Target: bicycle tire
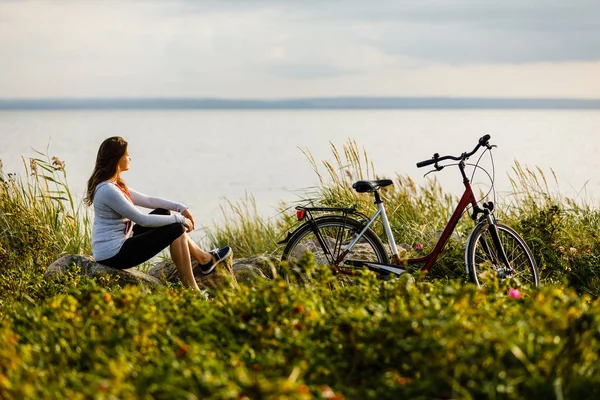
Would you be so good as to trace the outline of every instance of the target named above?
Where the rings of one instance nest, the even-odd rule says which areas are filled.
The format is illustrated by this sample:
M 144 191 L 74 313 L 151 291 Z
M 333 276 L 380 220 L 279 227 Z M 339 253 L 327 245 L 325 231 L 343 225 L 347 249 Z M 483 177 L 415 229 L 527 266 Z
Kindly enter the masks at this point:
M 288 269 L 282 273 L 284 279 L 289 285 L 290 281 L 290 273 L 294 273 L 303 280 L 310 280 L 310 276 L 296 268 L 296 261 L 307 252 L 312 253 L 318 266 L 322 264 L 332 266 L 334 260 L 341 252 L 346 245 L 360 232 L 364 229 L 364 224 L 356 220 L 340 216 L 325 216 L 314 219 L 317 229 L 323 238 L 323 243 L 327 246 L 326 250 L 318 240 L 311 226 L 308 222 L 297 229 L 289 240 L 282 254 L 282 261 L 287 261 Z M 367 229 L 346 258 L 356 260 L 384 263 L 388 261 L 386 251 L 379 237 L 371 229 Z M 343 280 L 348 275 L 338 274 L 339 279 Z M 327 253 L 334 256 L 328 258 Z
M 499 253 L 493 242 L 489 228 L 491 226 L 486 222 L 482 222 L 474 228 L 467 242 L 466 257 L 466 264 L 471 281 L 481 287 L 490 283 L 495 279 L 503 279 L 510 278 L 518 286 L 530 285 L 539 288 L 539 272 L 531 251 L 519 234 L 511 228 L 503 224 L 496 224 L 499 237 L 513 271 L 507 273 L 503 264 L 500 260 Z

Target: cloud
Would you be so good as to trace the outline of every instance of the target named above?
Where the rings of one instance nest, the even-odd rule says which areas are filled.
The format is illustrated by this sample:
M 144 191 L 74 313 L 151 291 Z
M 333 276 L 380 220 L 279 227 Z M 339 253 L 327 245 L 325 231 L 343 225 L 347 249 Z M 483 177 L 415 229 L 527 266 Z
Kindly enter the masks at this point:
M 352 25 L 369 24 L 372 28 L 372 37 L 366 42 L 390 54 L 439 62 L 467 64 L 520 63 L 528 62 L 600 60 L 600 3 L 594 0 L 577 0 L 570 2 L 551 0 L 542 2 L 529 0 L 519 1 L 487 1 L 471 0 L 436 2 L 426 1 L 391 1 L 365 2 L 359 1 L 325 2 L 317 14 L 314 10 L 305 10 L 302 17 L 306 21 L 316 18 L 321 21 Z
M 60 96 L 188 96 L 281 97 L 308 94 L 374 94 L 395 91 L 396 95 L 435 92 L 437 77 L 424 75 L 428 71 L 451 70 L 458 80 L 475 68 L 490 68 L 509 77 L 514 74 L 513 64 L 554 76 L 591 70 L 580 62 L 593 64 L 600 59 L 600 3 L 585 0 L 565 1 L 500 0 L 408 1 L 379 0 L 375 2 L 350 0 L 340 1 L 293 0 L 203 1 L 176 0 L 168 1 L 70 1 L 52 2 L 32 1 L 0 1 L 0 94 L 16 97 Z M 419 87 L 404 77 L 418 77 Z M 565 88 L 557 83 L 549 83 L 565 94 Z M 556 67 L 556 63 L 566 64 L 563 69 Z

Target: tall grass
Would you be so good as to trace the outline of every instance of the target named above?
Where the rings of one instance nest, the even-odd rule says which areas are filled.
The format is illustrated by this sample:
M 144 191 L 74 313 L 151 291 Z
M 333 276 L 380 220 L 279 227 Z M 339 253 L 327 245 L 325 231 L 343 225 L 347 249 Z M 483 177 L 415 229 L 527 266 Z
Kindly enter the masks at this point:
M 540 168 L 532 169 L 515 162 L 512 173 L 511 180 L 513 194 L 505 198 L 507 204 L 504 209 L 506 217 L 516 225 L 532 248 L 543 278 L 550 281 L 564 280 L 581 291 L 597 295 L 600 291 L 600 273 L 597 268 L 600 261 L 600 211 L 589 199 L 581 197 L 574 199 L 566 196 L 560 192 L 557 178 L 552 170 L 549 179 Z
M 357 193 L 351 185 L 358 180 L 364 180 L 388 178 L 376 174 L 374 164 L 369 158 L 367 153 L 354 140 L 350 140 L 340 148 L 332 143 L 330 145 L 333 160 L 316 161 L 309 148 L 301 149 L 319 181 L 319 185 L 313 188 L 306 188 L 295 203 L 281 205 L 279 219 L 266 221 L 257 214 L 253 198 L 247 198 L 237 203 L 228 203 L 222 210 L 225 220 L 224 224 L 212 229 L 211 240 L 215 245 L 224 245 L 226 240 L 238 247 L 240 254 L 280 254 L 282 247 L 277 247 L 276 242 L 284 237 L 285 233 L 294 228 L 296 222 L 293 204 L 328 207 L 345 207 L 356 206 L 358 212 L 371 216 L 376 209 L 372 195 L 367 193 Z M 437 180 L 432 179 L 422 186 L 417 186 L 410 177 L 398 174 L 393 179 L 394 185 L 382 189 L 381 194 L 384 200 L 396 242 L 403 248 L 415 253 L 418 245 L 424 245 L 424 250 L 418 250 L 422 253 L 433 246 L 437 238 L 437 231 L 443 229 L 452 212 L 457 199 L 443 191 Z M 448 264 L 443 256 L 438 270 L 444 277 L 455 271 L 462 276 L 462 269 L 457 270 L 456 265 L 463 265 L 451 258 Z M 383 226 L 379 223 L 373 227 L 379 235 L 383 235 Z M 460 230 L 472 226 L 467 223 Z
M 452 211 L 455 200 L 452 195 L 444 194 L 441 187 L 435 179 L 431 180 L 424 186 L 417 186 L 409 176 L 399 174 L 393 177 L 394 184 L 381 190 L 394 235 L 398 243 L 413 244 L 422 243 L 431 239 L 431 232 L 443 228 Z M 373 163 L 369 158 L 365 150 L 360 148 L 354 140 L 349 140 L 340 151 L 334 144 L 330 145 L 335 162 L 321 161 L 327 173 L 323 174 L 308 149 L 303 150 L 313 169 L 319 178 L 320 186 L 313 192 L 313 203 L 324 206 L 339 207 L 356 205 L 359 212 L 369 215 L 373 215 L 375 208 L 373 195 L 369 193 L 358 193 L 352 188 L 352 184 L 359 180 L 368 180 L 388 178 L 377 175 Z M 378 230 L 381 234 L 383 228 L 379 225 Z
M 42 277 L 42 273 L 48 265 L 64 254 L 90 254 L 90 246 L 91 222 L 89 212 L 76 202 L 68 187 L 64 162 L 55 157 L 36 151 L 39 157 L 23 160 L 25 175 L 5 174 L 0 168 L 0 299 L 26 294 L 32 286 L 39 287 Z
M 64 253 L 90 254 L 91 213 L 75 201 L 68 187 L 64 162 L 37 151 L 38 157 L 23 161 L 25 175 L 17 176 L 0 172 L 0 274 L 4 274 L 3 285 L 23 285 L 22 271 L 30 269 L 40 271 Z M 600 274 L 597 267 L 600 261 L 600 211 L 586 199 L 572 199 L 561 194 L 554 173 L 547 175 L 540 169 L 531 169 L 516 162 L 511 175 L 512 194 L 501 197 L 496 212 L 499 218 L 520 232 L 532 249 L 539 266 L 543 282 L 564 281 L 581 293 L 600 294 Z M 351 188 L 353 182 L 363 179 L 388 178 L 379 176 L 367 153 L 352 139 L 339 148 L 331 144 L 332 160 L 316 161 L 308 149 L 301 149 L 321 183 L 315 188 L 308 188 L 296 203 L 281 204 L 279 215 L 266 219 L 258 213 L 255 199 L 250 195 L 237 202 L 228 201 L 222 208 L 224 222 L 208 231 L 208 240 L 212 246 L 232 245 L 237 257 L 264 255 L 279 256 L 283 247 L 277 244 L 297 223 L 293 207 L 297 203 L 318 206 L 356 206 L 359 212 L 369 215 L 375 211 L 372 195 L 358 193 Z M 431 249 L 449 218 L 458 199 L 444 191 L 434 178 L 420 187 L 408 176 L 396 175 L 393 179 L 394 184 L 381 191 L 397 243 L 411 254 L 423 254 Z M 458 226 L 456 240 L 452 240 L 433 270 L 433 277 L 464 277 L 464 239 L 474 224 L 465 214 Z M 383 237 L 383 228 L 376 224 L 375 229 Z
M 250 194 L 236 203 L 227 199 L 226 205 L 220 207 L 223 217 L 223 222 L 213 229 L 208 231 L 207 238 L 211 247 L 231 246 L 236 257 L 251 257 L 258 254 L 265 255 L 276 255 L 281 232 L 293 223 L 283 210 L 279 219 L 265 219 L 258 212 L 255 198 Z
M 76 203 L 68 186 L 64 161 L 36 151 L 42 158 L 29 158 L 29 166 L 23 158 L 25 176 L 6 176 L 1 172 L 0 178 L 2 182 L 0 189 L 1 196 L 0 205 L 2 213 L 0 219 L 0 231 L 2 239 L 25 245 L 42 245 L 48 252 L 57 254 L 72 253 L 77 254 L 90 252 L 90 216 L 88 210 Z M 32 267 L 35 263 L 29 262 L 25 264 Z M 21 251 L 27 250 L 16 246 Z
M 560 193 L 554 171 L 548 177 L 540 168 L 532 169 L 515 162 L 511 176 L 512 193 L 498 198 L 496 214 L 501 220 L 519 231 L 532 249 L 541 271 L 543 282 L 565 281 L 580 292 L 600 295 L 600 280 L 597 266 L 600 260 L 600 211 L 586 200 L 569 198 Z M 459 199 L 445 192 L 435 178 L 420 187 L 408 176 L 398 174 L 393 178 L 394 184 L 381 190 L 396 242 L 412 254 L 424 254 L 435 244 L 440 230 L 444 228 Z M 358 180 L 389 178 L 378 175 L 365 150 L 360 148 L 355 141 L 349 140 L 340 148 L 331 143 L 332 160 L 316 161 L 309 149 L 301 149 L 319 180 L 319 187 L 306 189 L 297 202 L 305 205 L 339 207 L 356 206 L 359 212 L 370 215 L 375 211 L 372 194 L 354 192 L 351 184 Z M 252 200 L 245 199 L 238 203 L 230 203 L 222 210 L 228 217 L 224 226 L 214 228 L 213 239 L 218 242 L 240 243 L 241 252 L 273 254 L 278 230 L 280 239 L 294 224 L 293 208 L 283 206 L 279 220 L 266 222 L 257 214 Z M 432 270 L 432 277 L 464 278 L 464 240 L 474 225 L 466 212 L 459 223 L 455 235 Z M 375 226 L 376 232 L 384 239 L 381 224 Z M 423 244 L 423 250 L 415 250 L 419 244 Z

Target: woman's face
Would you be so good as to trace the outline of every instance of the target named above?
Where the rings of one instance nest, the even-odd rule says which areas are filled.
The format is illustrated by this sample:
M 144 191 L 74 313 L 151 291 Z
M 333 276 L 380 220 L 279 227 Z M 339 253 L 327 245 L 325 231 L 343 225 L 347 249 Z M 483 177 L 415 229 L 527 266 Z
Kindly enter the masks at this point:
M 125 152 L 119 161 L 117 165 L 118 171 L 123 172 L 129 170 L 130 166 L 130 163 L 131 159 L 128 152 L 127 148 Z

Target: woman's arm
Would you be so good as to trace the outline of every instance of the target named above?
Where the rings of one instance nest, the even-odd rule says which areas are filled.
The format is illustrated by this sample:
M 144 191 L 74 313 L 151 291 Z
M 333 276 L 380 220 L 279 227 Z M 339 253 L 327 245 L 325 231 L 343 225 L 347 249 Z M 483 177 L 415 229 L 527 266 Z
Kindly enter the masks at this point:
M 157 197 L 148 196 L 129 188 L 129 192 L 133 200 L 134 204 L 141 207 L 154 209 L 161 208 L 182 213 L 187 208 L 185 205 L 165 199 Z
M 112 184 L 108 184 L 100 188 L 95 195 L 94 202 L 100 202 L 106 205 L 123 217 L 129 219 L 137 224 L 146 227 L 156 227 L 177 223 L 185 224 L 185 217 L 179 214 L 166 215 L 146 214 L 137 209 L 125 196 L 121 191 Z

